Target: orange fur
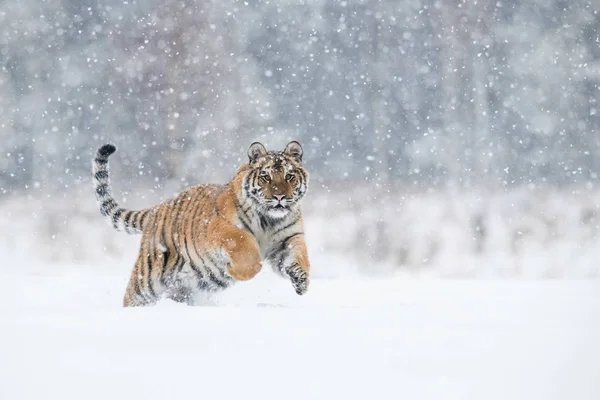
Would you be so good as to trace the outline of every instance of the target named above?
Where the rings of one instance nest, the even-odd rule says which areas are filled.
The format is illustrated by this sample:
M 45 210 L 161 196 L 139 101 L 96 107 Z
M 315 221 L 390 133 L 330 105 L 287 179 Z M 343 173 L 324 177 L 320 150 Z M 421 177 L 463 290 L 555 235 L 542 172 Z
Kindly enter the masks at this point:
M 303 236 L 296 236 L 290 240 L 289 246 L 292 248 L 295 255 L 296 263 L 308 274 L 310 271 L 310 265 L 306 245 Z
M 199 290 L 222 290 L 235 281 L 246 281 L 256 276 L 261 270 L 264 256 L 279 273 L 290 278 L 298 294 L 303 294 L 308 287 L 310 266 L 304 240 L 302 214 L 294 203 L 288 215 L 280 218 L 256 211 L 247 192 L 249 187 L 262 192 L 266 203 L 277 198 L 292 199 L 300 182 L 307 184 L 307 174 L 300 164 L 301 154 L 289 152 L 270 155 L 255 146 L 256 154 L 249 152 L 250 162 L 241 166 L 232 180 L 225 185 L 204 184 L 189 188 L 174 198 L 149 209 L 138 211 L 120 209 L 112 197 L 108 180 L 106 158 L 102 161 L 100 149 L 97 157 L 103 164 L 96 169 L 107 173 L 97 177 L 98 185 L 105 185 L 97 191 L 103 212 L 116 228 L 125 229 L 129 232 L 140 231 L 142 235 L 139 253 L 128 284 L 123 301 L 123 306 L 151 305 L 164 295 L 178 301 L 189 301 L 189 294 Z M 256 174 L 268 170 L 269 178 Z M 290 171 L 299 174 L 293 177 Z

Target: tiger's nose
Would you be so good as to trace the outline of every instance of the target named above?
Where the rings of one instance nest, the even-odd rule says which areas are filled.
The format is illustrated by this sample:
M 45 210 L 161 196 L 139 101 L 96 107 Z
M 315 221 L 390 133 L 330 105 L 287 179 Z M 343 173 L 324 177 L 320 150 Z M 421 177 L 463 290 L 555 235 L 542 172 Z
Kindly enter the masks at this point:
M 286 197 L 285 194 L 278 195 L 274 194 L 273 197 L 274 197 L 279 201 L 280 201 Z

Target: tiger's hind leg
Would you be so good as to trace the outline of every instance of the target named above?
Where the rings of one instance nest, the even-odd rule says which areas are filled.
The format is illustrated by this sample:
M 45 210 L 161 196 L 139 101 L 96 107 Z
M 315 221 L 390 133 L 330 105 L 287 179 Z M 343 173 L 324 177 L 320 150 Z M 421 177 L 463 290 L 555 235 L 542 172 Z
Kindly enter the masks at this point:
M 142 249 L 135 266 L 132 271 L 128 285 L 126 289 L 123 301 L 123 307 L 147 306 L 156 304 L 165 291 L 164 286 L 160 282 L 161 267 L 163 262 L 159 257 L 153 257 Z
M 149 293 L 143 292 L 141 288 L 141 278 L 135 277 L 132 274 L 124 296 L 123 303 L 123 307 L 133 307 L 155 305 L 159 298 Z

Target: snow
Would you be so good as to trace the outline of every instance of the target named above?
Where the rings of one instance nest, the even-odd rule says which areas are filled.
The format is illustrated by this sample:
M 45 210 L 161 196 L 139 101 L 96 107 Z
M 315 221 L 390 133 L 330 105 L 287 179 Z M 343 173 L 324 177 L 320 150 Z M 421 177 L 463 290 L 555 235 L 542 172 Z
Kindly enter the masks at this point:
M 26 0 L 0 3 L 0 224 L 4 235 L 0 243 L 0 399 L 56 399 L 289 398 L 326 399 L 600 399 L 600 185 L 600 115 L 598 111 L 600 2 L 547 0 L 519 1 L 268 1 L 208 0 L 200 2 Z M 93 195 L 90 163 L 99 145 L 115 142 L 120 152 L 110 161 L 115 194 L 125 208 L 145 208 L 197 183 L 225 183 L 247 158 L 248 145 L 259 140 L 270 150 L 281 149 L 292 139 L 302 143 L 312 184 L 305 203 L 306 240 L 313 265 L 313 282 L 306 296 L 297 297 L 290 284 L 265 270 L 256 278 L 191 307 L 167 301 L 145 309 L 122 309 L 121 301 L 140 239 L 114 232 L 101 218 Z
M 255 280 L 243 283 L 193 308 L 166 300 L 151 308 L 123 309 L 120 304 L 128 273 L 125 262 L 103 267 L 87 265 L 24 265 L 21 269 L 0 268 L 0 377 L 0 399 L 132 399 L 210 398 L 361 399 L 591 399 L 600 398 L 600 283 L 592 280 L 419 280 L 399 278 L 377 279 L 355 274 L 333 279 L 315 277 L 306 296 L 296 296 L 290 284 L 264 269 Z M 314 268 L 324 267 L 317 259 Z

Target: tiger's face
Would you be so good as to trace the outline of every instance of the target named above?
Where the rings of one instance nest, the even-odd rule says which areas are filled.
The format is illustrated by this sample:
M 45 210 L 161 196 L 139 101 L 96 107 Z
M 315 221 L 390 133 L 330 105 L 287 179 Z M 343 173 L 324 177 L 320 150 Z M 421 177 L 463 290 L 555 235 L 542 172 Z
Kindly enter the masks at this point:
M 286 147 L 284 151 L 269 151 L 260 143 L 256 142 L 251 145 L 248 152 L 250 171 L 244 186 L 246 193 L 256 204 L 260 212 L 272 218 L 283 218 L 297 206 L 308 190 L 308 174 L 302 165 L 302 148 L 298 142 L 292 141 Z

